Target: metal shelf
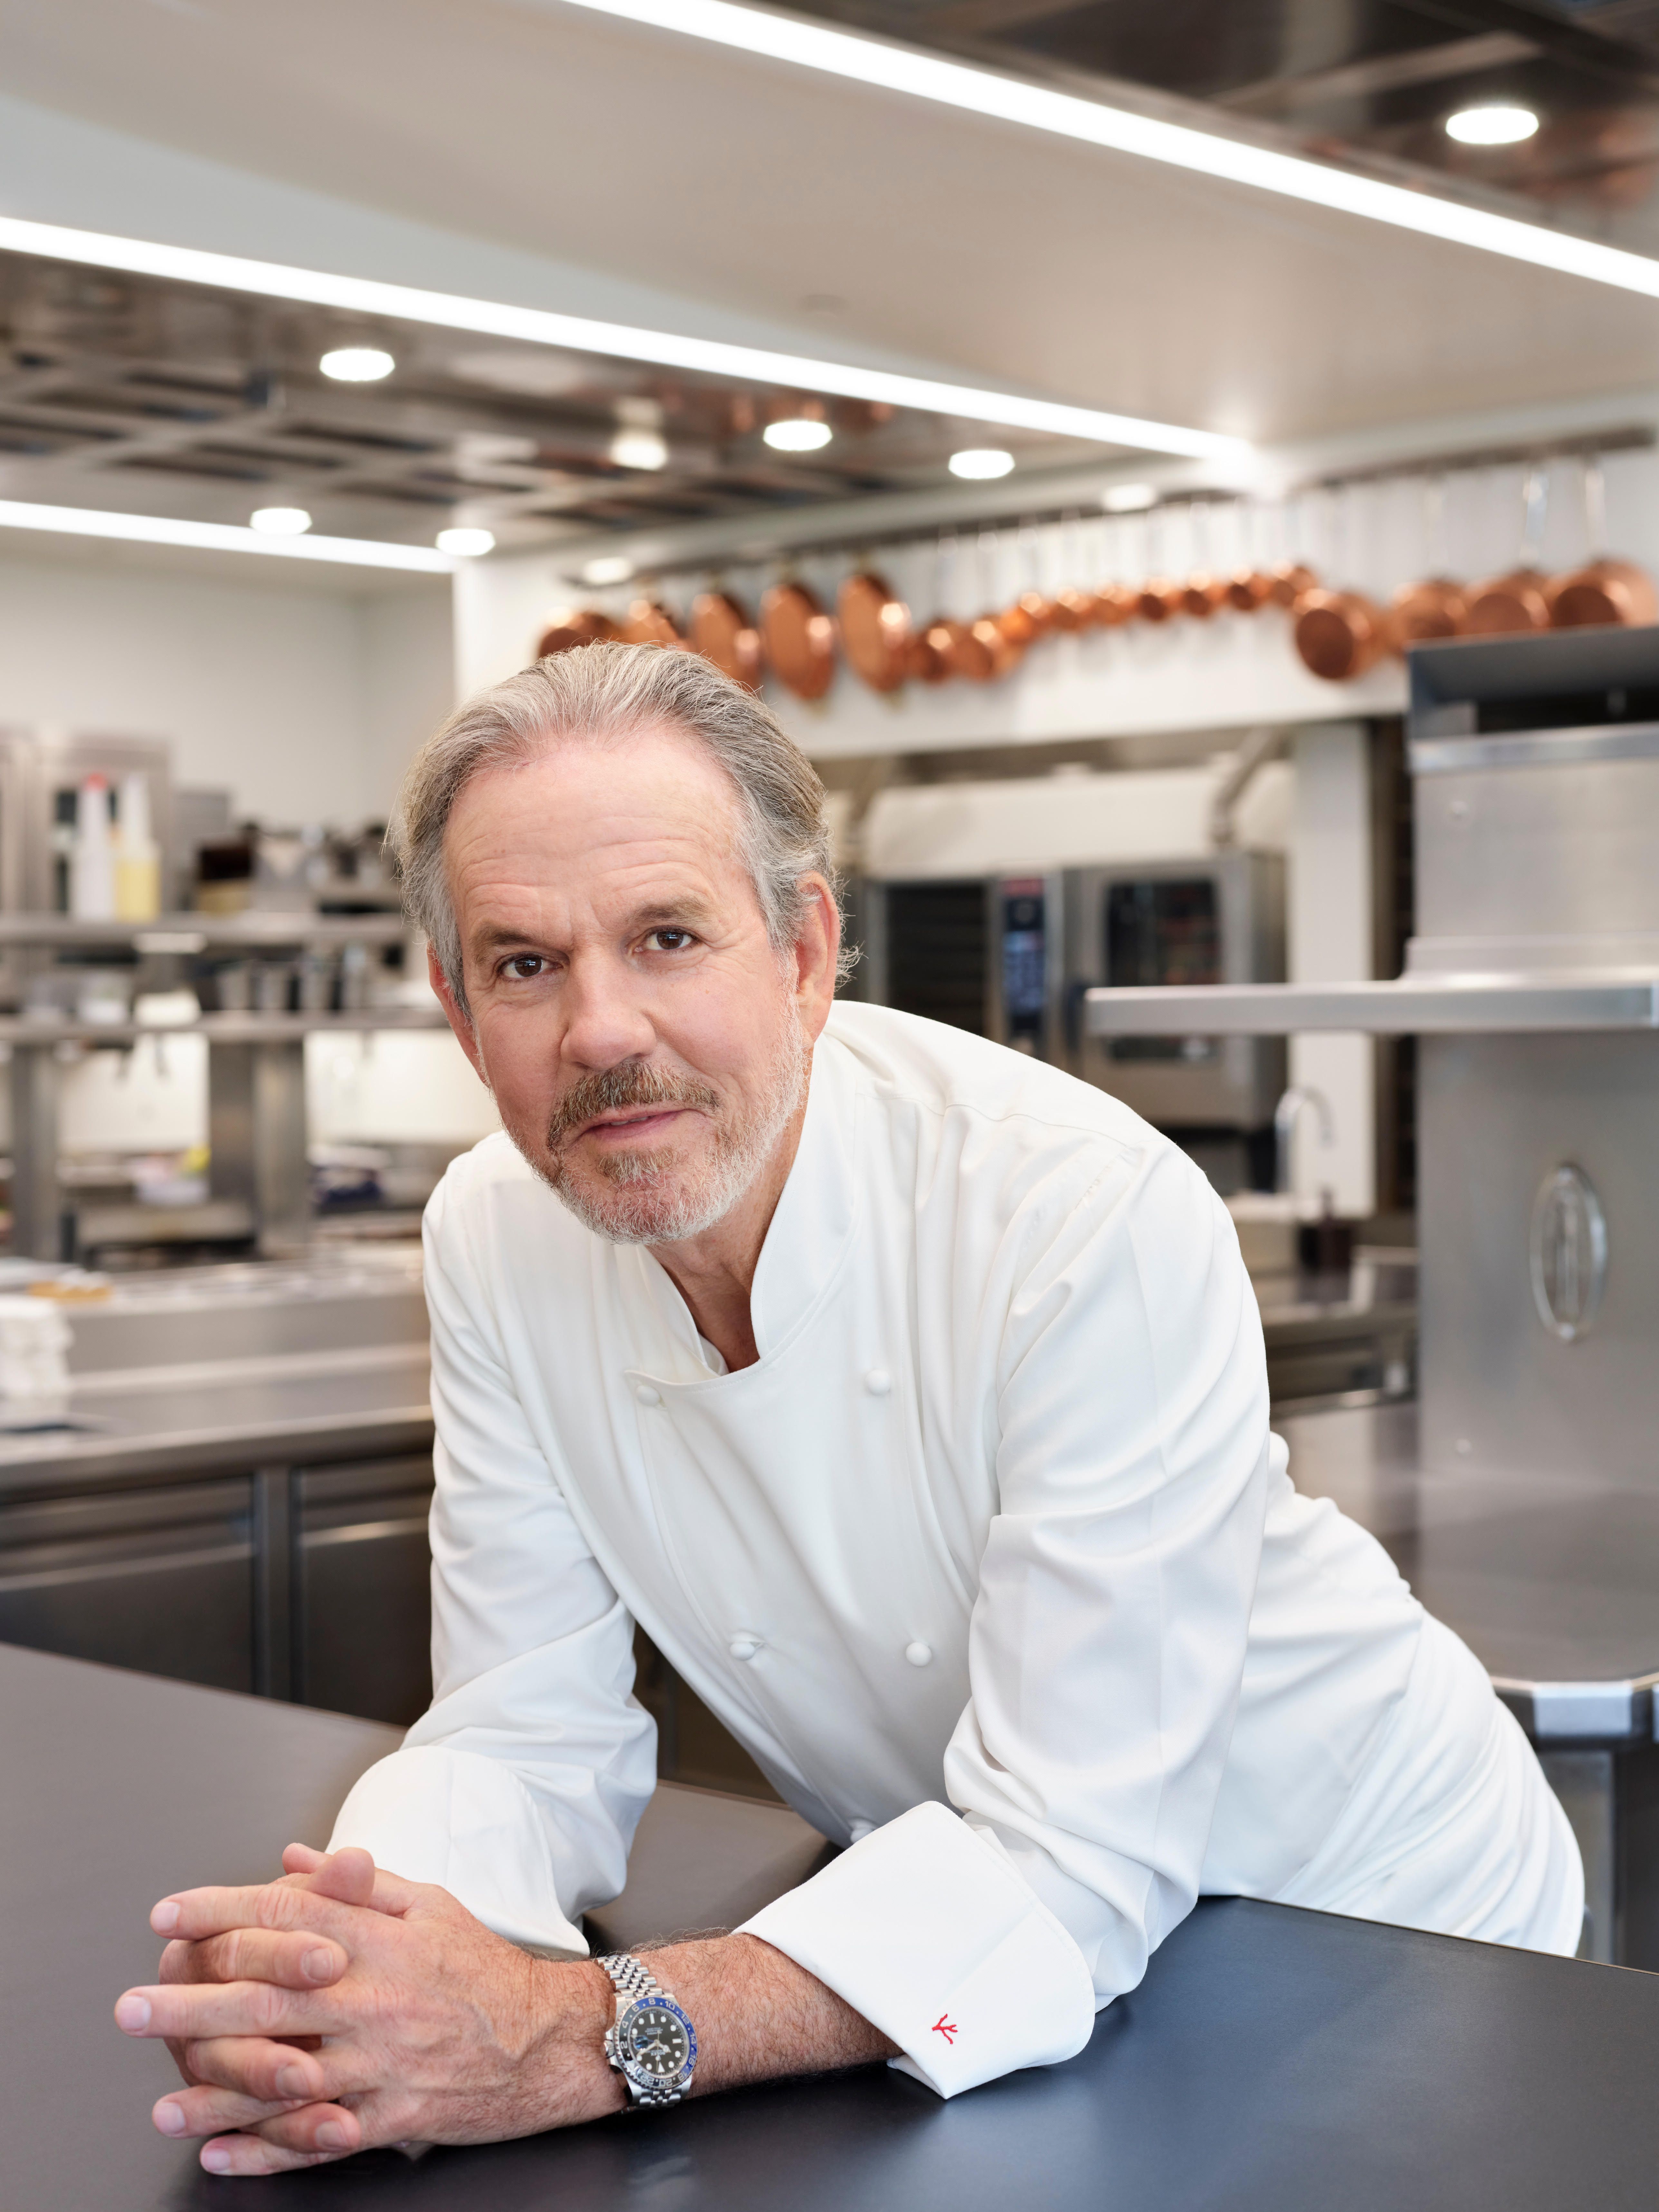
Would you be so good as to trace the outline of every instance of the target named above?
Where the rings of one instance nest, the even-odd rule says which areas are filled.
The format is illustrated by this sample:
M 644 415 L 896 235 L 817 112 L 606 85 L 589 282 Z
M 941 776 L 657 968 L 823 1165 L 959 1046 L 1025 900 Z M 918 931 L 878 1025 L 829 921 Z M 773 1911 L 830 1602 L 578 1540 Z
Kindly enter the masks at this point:
M 189 911 L 163 915 L 144 922 L 87 921 L 52 913 L 0 914 L 0 947 L 102 948 L 152 952 L 196 953 L 211 947 L 249 951 L 307 947 L 334 949 L 354 944 L 385 945 L 402 942 L 410 927 L 400 915 L 382 910 L 357 916 L 254 910 L 223 916 Z
M 374 1008 L 349 1012 L 280 1013 L 238 1012 L 205 1014 L 195 1019 L 163 1023 L 94 1023 L 0 1015 L 0 1043 L 13 1048 L 48 1048 L 66 1042 L 125 1047 L 153 1036 L 198 1036 L 215 1044 L 286 1043 L 315 1032 L 431 1031 L 448 1026 L 441 1008 Z
M 1092 988 L 1085 996 L 1084 1028 L 1092 1036 L 1278 1036 L 1325 1031 L 1379 1035 L 1643 1030 L 1659 1028 L 1659 975 L 1626 974 L 1564 980 L 1559 973 L 1328 984 Z

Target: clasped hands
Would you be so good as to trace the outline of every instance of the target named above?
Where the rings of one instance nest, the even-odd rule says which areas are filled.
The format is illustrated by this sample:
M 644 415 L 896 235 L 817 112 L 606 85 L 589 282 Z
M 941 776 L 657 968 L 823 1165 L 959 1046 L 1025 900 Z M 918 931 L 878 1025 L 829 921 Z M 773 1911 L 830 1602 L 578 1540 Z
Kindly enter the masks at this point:
M 283 1853 L 284 1878 L 259 1887 L 198 1888 L 167 1898 L 151 1912 L 151 1928 L 168 1937 L 157 1985 L 129 1990 L 114 2008 L 117 2024 L 130 2035 L 166 2039 L 186 2084 L 158 2101 L 151 2117 L 165 2136 L 205 2138 L 200 2162 L 213 2173 L 262 2174 L 329 2161 L 370 2147 L 410 2142 L 477 2142 L 525 2135 L 618 2110 L 624 2094 L 603 2055 L 603 2033 L 614 2016 L 614 1992 L 598 1966 L 537 1960 L 489 1931 L 444 1889 L 392 1876 L 359 1849 L 326 1854 L 295 1844 Z

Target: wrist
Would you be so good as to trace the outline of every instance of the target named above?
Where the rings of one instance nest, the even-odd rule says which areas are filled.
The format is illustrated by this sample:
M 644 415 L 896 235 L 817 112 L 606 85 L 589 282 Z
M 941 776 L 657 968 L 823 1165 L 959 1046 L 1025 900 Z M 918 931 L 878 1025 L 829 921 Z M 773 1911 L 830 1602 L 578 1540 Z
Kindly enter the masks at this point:
M 537 2101 L 545 2114 L 542 2128 L 573 2124 L 621 2109 L 627 2100 L 621 2081 L 608 2067 L 603 2039 L 615 2016 L 615 1992 L 605 1972 L 592 1961 L 554 1962 L 533 1961 L 534 2026 L 526 2058 L 526 2075 L 537 2084 Z

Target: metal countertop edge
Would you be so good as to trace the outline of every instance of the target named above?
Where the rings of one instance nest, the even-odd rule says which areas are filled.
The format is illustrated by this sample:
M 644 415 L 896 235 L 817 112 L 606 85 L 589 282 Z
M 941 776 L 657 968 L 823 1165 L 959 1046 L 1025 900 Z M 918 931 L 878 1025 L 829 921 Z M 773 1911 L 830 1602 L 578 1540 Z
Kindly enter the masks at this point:
M 1549 1681 L 1492 1674 L 1493 1688 L 1540 1751 L 1577 1749 L 1629 1749 L 1659 1739 L 1659 1669 L 1635 1678 L 1601 1680 Z
M 356 1457 L 377 1449 L 401 1451 L 423 1449 L 430 1443 L 433 1424 L 429 1403 L 204 1430 L 158 1432 L 143 1437 L 78 1434 L 60 1439 L 58 1449 L 26 1459 L 0 1460 L 0 1499 L 46 1493 L 87 1481 L 154 1483 L 158 1472 L 185 1477 L 234 1474 L 290 1459 L 311 1464 L 335 1455 L 304 1448 L 325 1439 L 339 1438 L 346 1455 Z

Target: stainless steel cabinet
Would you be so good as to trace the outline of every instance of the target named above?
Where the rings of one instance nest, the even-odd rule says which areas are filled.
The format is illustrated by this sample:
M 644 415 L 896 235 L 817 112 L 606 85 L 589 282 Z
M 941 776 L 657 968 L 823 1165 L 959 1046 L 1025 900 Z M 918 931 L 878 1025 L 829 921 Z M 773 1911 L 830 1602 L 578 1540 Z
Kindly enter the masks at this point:
M 428 1511 L 434 1481 L 429 1455 L 301 1469 L 296 1473 L 294 1581 L 294 1695 L 299 1702 L 401 1724 L 413 1723 L 431 1700 Z
M 18 1503 L 0 1507 L 0 1640 L 243 1692 L 254 1689 L 255 1581 L 252 1484 L 246 1478 L 212 1480 L 116 1493 Z

